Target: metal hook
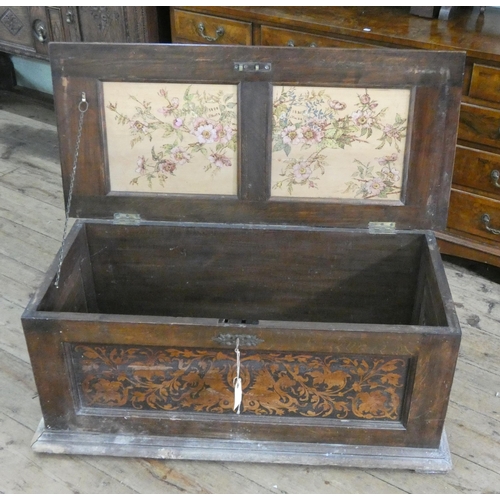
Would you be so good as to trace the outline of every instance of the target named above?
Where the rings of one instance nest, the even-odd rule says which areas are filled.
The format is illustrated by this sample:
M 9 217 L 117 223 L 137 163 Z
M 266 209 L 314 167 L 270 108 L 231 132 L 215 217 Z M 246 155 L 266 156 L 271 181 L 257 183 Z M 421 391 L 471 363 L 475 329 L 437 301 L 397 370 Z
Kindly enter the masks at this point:
M 82 92 L 81 96 L 81 100 L 78 106 L 78 108 L 81 113 L 85 113 L 88 109 L 88 101 L 86 100 L 86 96 L 85 92 Z

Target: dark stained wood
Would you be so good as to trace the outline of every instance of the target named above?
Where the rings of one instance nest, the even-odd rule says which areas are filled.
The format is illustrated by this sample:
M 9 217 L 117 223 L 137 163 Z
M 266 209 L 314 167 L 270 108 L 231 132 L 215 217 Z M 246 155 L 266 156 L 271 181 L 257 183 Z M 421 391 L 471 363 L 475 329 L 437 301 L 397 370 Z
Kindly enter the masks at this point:
M 500 103 L 500 69 L 498 68 L 478 64 L 474 64 L 473 68 L 472 77 L 469 93 L 469 97 Z
M 35 291 L 58 247 L 57 237 L 62 233 L 63 217 L 60 171 L 56 153 L 55 114 L 31 101 L 20 106 L 20 96 L 9 94 L 2 98 L 3 123 L 0 154 L 19 142 L 14 135 L 10 140 L 8 124 L 34 131 L 32 140 L 20 146 L 1 164 L 2 206 L 0 249 L 2 284 L 0 302 L 2 332 L 0 346 L 2 422 L 0 426 L 3 464 L 0 474 L 1 490 L 7 493 L 94 493 L 252 492 L 259 493 L 373 493 L 430 492 L 480 493 L 500 491 L 500 478 L 496 472 L 500 454 L 496 430 L 498 398 L 493 397 L 500 381 L 496 368 L 500 362 L 498 344 L 500 309 L 494 304 L 500 294 L 498 269 L 455 259 L 444 263 L 464 333 L 445 426 L 450 445 L 453 471 L 447 474 L 421 475 L 410 471 L 394 471 L 399 468 L 437 470 L 436 449 L 378 446 L 283 443 L 274 442 L 274 452 L 270 451 L 268 442 L 231 441 L 194 439 L 124 434 L 94 434 L 75 431 L 50 431 L 43 427 L 31 450 L 29 444 L 42 416 L 19 318 L 30 294 Z M 323 331 L 325 348 L 331 347 L 330 352 L 348 343 L 353 334 L 352 325 L 348 325 L 337 343 L 327 342 L 331 332 Z M 125 325 L 132 318 L 121 316 L 123 328 L 112 327 L 117 344 L 123 338 L 133 340 Z M 142 317 L 141 336 L 158 324 L 157 318 Z M 367 348 L 367 343 L 373 336 L 355 335 L 354 341 Z M 95 324 L 100 316 L 84 314 L 86 324 Z M 90 328 L 89 335 L 106 335 L 107 322 L 100 331 Z M 48 203 L 58 208 L 48 217 L 44 206 Z M 282 331 L 280 349 L 286 348 L 287 331 Z M 285 464 L 307 461 L 321 467 Z M 309 344 L 301 339 L 297 344 L 297 353 Z M 191 329 L 187 328 L 175 338 L 180 341 Z M 52 150 L 46 161 L 39 152 Z M 46 456 L 57 449 L 67 454 Z M 219 463 L 211 462 L 215 455 L 225 460 Z M 196 348 L 195 336 L 191 336 L 190 347 Z M 156 345 L 162 346 L 162 336 L 158 333 Z M 392 324 L 387 331 L 392 332 L 401 327 Z M 402 357 L 406 346 L 398 343 Z M 312 329 L 310 324 L 303 324 L 302 330 Z M 371 333 L 382 332 L 379 324 Z M 426 327 L 408 326 L 413 331 Z M 6 217 L 17 222 L 10 225 Z M 421 456 L 418 467 L 415 456 Z
M 113 42 L 152 43 L 160 41 L 159 36 L 158 24 L 162 17 L 155 7 L 116 7 L 112 6 L 96 7 L 43 6 L 29 7 L 8 6 L 0 8 L 0 16 L 3 20 L 0 24 L 0 50 L 13 54 L 44 59 L 48 59 L 48 42 Z M 43 25 L 44 40 L 39 40 L 34 32 L 35 23 Z
M 99 312 L 110 314 L 145 314 L 163 316 L 234 318 L 249 320 L 265 320 L 394 324 L 409 324 L 415 300 L 414 292 L 423 237 L 419 235 L 368 235 L 364 232 L 304 231 L 219 227 L 207 228 L 147 226 L 129 226 L 87 225 L 90 251 Z M 50 300 L 42 306 L 44 310 L 72 310 L 52 304 Z M 437 299 L 434 307 L 440 307 Z
M 491 220 L 490 224 L 491 228 L 498 231 L 500 228 L 500 201 L 462 191 L 452 190 L 450 202 L 449 227 L 457 231 L 462 231 L 467 233 L 495 243 L 500 242 L 500 235 L 487 230 L 482 218 L 484 214 L 488 214 Z M 466 212 L 462 209 L 466 207 Z
M 466 104 L 462 104 L 461 108 L 460 117 L 459 132 L 458 137 L 462 140 L 477 143 L 496 148 L 500 148 L 500 111 L 478 106 Z
M 239 85 L 240 117 L 240 138 L 239 142 L 241 146 L 240 159 L 240 199 L 250 201 L 265 201 L 269 199 L 270 193 L 270 172 L 266 172 L 266 167 L 270 165 L 270 150 L 271 122 L 269 118 L 271 114 L 270 105 L 272 101 L 272 86 L 266 82 L 252 83 L 244 82 Z
M 175 11 L 175 15 L 172 18 L 172 31 L 176 33 L 182 33 L 181 38 L 186 41 L 197 43 L 203 43 L 231 45 L 252 45 L 252 28 L 250 23 L 229 20 L 225 18 L 203 15 L 180 11 Z
M 51 44 L 57 113 L 60 118 L 58 125 L 64 132 L 61 137 L 61 158 L 63 170 L 63 185 L 68 191 L 78 120 L 77 108 L 82 90 L 86 92 L 90 106 L 85 118 L 80 154 L 81 163 L 93 167 L 79 170 L 76 178 L 72 214 L 79 217 L 110 218 L 116 212 L 139 214 L 142 218 L 151 220 L 186 220 L 203 222 L 302 223 L 317 225 L 366 228 L 372 221 L 394 221 L 399 229 L 422 228 L 445 228 L 448 197 L 440 195 L 450 188 L 457 115 L 462 78 L 463 54 L 392 51 L 365 52 L 323 48 L 322 58 L 311 58 L 311 49 L 183 46 L 133 46 L 135 58 L 126 58 L 131 46 L 126 45 L 98 46 L 65 45 Z M 99 80 L 140 81 L 164 81 L 166 77 L 170 82 L 191 81 L 241 83 L 240 97 L 243 104 L 250 101 L 259 90 L 269 96 L 266 83 L 316 85 L 337 86 L 414 88 L 410 126 L 408 170 L 404 203 L 393 202 L 367 204 L 355 200 L 349 203 L 292 200 L 266 201 L 268 194 L 267 166 L 261 164 L 255 172 L 257 158 L 261 161 L 269 161 L 269 156 L 261 152 L 259 158 L 243 153 L 240 182 L 252 170 L 254 192 L 249 200 L 218 197 L 158 195 L 162 200 L 138 193 L 133 196 L 116 193 L 106 197 L 106 155 L 101 133 L 103 104 L 98 105 Z M 240 111 L 241 142 L 239 146 L 243 152 L 262 142 L 265 128 L 252 126 L 256 117 L 254 113 L 244 113 Z M 234 62 L 254 60 L 272 61 L 272 71 L 259 73 L 234 71 Z M 110 59 L 123 61 L 118 67 L 109 68 Z M 172 72 L 166 76 L 165 65 Z
M 478 238 L 474 240 L 469 237 L 464 244 L 462 231 L 455 231 L 452 229 L 445 233 L 437 232 L 438 241 L 441 253 L 493 265 L 500 268 L 500 247 L 496 242 Z
M 101 220 L 77 221 L 67 239 L 60 289 L 54 286 L 57 258 L 22 317 L 45 420 L 40 440 L 51 443 L 55 452 L 73 451 L 74 438 L 128 435 L 123 452 L 129 454 L 135 437 L 168 436 L 181 442 L 183 454 L 205 441 L 217 446 L 245 442 L 251 460 L 266 440 L 266 450 L 279 454 L 284 446 L 295 450 L 294 460 L 319 463 L 304 450 L 305 444 L 360 446 L 381 466 L 389 448 L 411 460 L 416 448 L 440 456 L 435 471 L 449 468 L 449 452 L 443 450 L 443 427 L 461 333 L 435 239 L 429 228 L 444 227 L 462 81 L 463 55 L 437 52 L 235 47 L 56 44 L 51 46 L 66 199 L 73 159 L 81 91 L 86 93 L 89 107 L 84 124 L 72 211 L 79 216 L 99 215 Z M 404 192 L 401 201 L 369 203 L 357 200 L 290 200 L 270 198 L 272 84 L 398 88 L 412 88 Z M 239 183 L 237 196 L 155 195 L 109 192 L 101 80 L 141 82 L 220 82 L 239 85 Z M 241 414 L 234 412 L 234 379 L 237 373 L 235 346 L 239 345 L 243 399 Z M 135 225 L 102 220 L 116 212 L 141 214 L 142 219 Z M 271 63 L 272 71 L 235 71 L 235 62 Z M 386 231 L 370 222 L 395 221 L 397 229 Z M 117 453 L 109 446 L 103 453 Z M 210 458 L 223 459 L 216 451 Z M 422 460 L 410 462 L 422 468 Z
M 413 375 L 405 381 L 405 398 L 412 398 L 411 406 L 406 399 L 404 405 L 412 411 L 401 419 L 404 426 L 397 422 L 374 422 L 372 418 L 366 418 L 362 421 L 331 419 L 310 422 L 303 428 L 301 419 L 275 416 L 211 415 L 199 410 L 180 419 L 174 412 L 151 413 L 154 419 L 148 418 L 139 411 L 120 411 L 112 401 L 121 393 L 117 388 L 108 392 L 109 402 L 108 408 L 82 409 L 76 397 L 76 406 L 68 406 L 64 424 L 60 424 L 55 428 L 68 428 L 74 421 L 77 429 L 104 432 L 147 432 L 152 435 L 162 435 L 161 427 L 167 422 L 170 436 L 199 437 L 226 439 L 229 432 L 234 438 L 261 439 L 270 441 L 339 443 L 354 444 L 362 440 L 363 444 L 392 446 L 435 447 L 435 438 L 439 439 L 444 416 L 442 412 L 441 402 L 449 392 L 449 366 L 457 352 L 459 336 L 449 334 L 449 329 L 437 328 L 440 333 L 431 334 L 428 327 L 419 329 L 420 333 L 416 333 L 415 327 L 399 327 L 399 333 L 384 333 L 368 336 L 366 331 L 344 333 L 340 324 L 338 330 L 292 330 L 273 327 L 250 326 L 248 331 L 260 330 L 259 336 L 265 340 L 258 348 L 267 352 L 277 349 L 281 352 L 328 352 L 333 350 L 346 359 L 358 353 L 378 359 L 382 356 L 410 357 L 415 366 L 412 370 Z M 95 339 L 99 338 L 109 343 L 116 339 L 120 344 L 111 345 L 116 360 L 124 343 L 137 346 L 138 335 L 143 336 L 142 345 L 195 346 L 202 349 L 207 345 L 226 351 L 215 343 L 212 335 L 202 335 L 191 327 L 165 323 L 149 324 L 145 332 L 145 324 L 124 318 L 118 322 L 101 315 L 102 321 L 81 322 L 77 319 L 50 320 L 46 318 L 28 320 L 35 325 L 42 321 L 47 331 L 60 332 L 59 341 L 70 341 L 74 345 L 95 344 Z M 67 362 L 56 368 L 58 374 L 69 379 L 73 370 L 66 375 L 61 373 L 71 365 Z M 61 397 L 60 388 L 53 388 L 53 394 L 47 394 L 49 401 L 54 397 Z M 430 369 L 438 376 L 434 380 L 426 376 Z M 443 342 L 448 347 L 442 351 L 440 347 Z M 216 332 L 218 327 L 211 327 L 208 331 Z M 149 371 L 154 370 L 154 364 L 149 364 Z M 249 348 L 242 348 L 243 357 Z M 130 420 L 124 423 L 125 414 Z M 45 315 L 38 313 L 39 318 Z
M 261 31 L 261 40 L 260 45 L 269 46 L 312 47 L 328 47 L 351 48 L 377 48 L 377 46 L 366 43 L 354 42 L 338 38 L 321 36 L 304 32 L 267 26 L 262 26 Z
M 437 19 L 429 20 L 410 15 L 410 7 L 276 7 L 181 7 L 186 11 L 219 15 L 228 19 L 234 19 L 261 24 L 293 29 L 329 36 L 341 35 L 351 40 L 356 39 L 377 45 L 384 44 L 399 48 L 408 47 L 423 49 L 466 50 L 470 57 L 500 62 L 500 46 L 497 38 L 500 33 L 500 14 L 495 8 L 487 8 L 483 20 L 479 19 L 479 7 L 461 8 L 459 14 L 445 23 Z M 172 31 L 173 41 L 183 34 Z
M 460 186 L 474 192 L 496 198 L 500 198 L 500 155 L 460 146 L 458 146 L 453 177 L 453 182 L 456 186 Z
M 52 369 L 60 376 L 73 381 L 71 389 L 66 386 L 51 387 L 42 384 L 42 400 L 52 428 L 99 432 L 162 434 L 163 421 L 168 422 L 169 435 L 220 440 L 229 436 L 255 440 L 356 444 L 389 446 L 438 447 L 444 418 L 441 402 L 447 399 L 460 336 L 457 322 L 432 234 L 370 235 L 360 231 L 308 230 L 294 231 L 247 228 L 172 226 L 158 225 L 132 227 L 77 223 L 71 234 L 68 258 L 81 250 L 81 244 L 88 245 L 93 267 L 100 314 L 74 314 L 70 304 L 63 304 L 63 312 L 51 312 L 51 301 L 58 302 L 57 291 L 49 287 L 44 311 L 34 298 L 24 317 L 30 350 L 40 358 L 50 355 L 60 364 Z M 279 353 L 334 353 L 346 361 L 357 355 L 367 356 L 365 369 L 382 356 L 388 357 L 387 380 L 395 381 L 397 376 L 389 376 L 399 363 L 409 363 L 404 382 L 404 394 L 399 397 L 400 413 L 396 421 L 378 421 L 366 415 L 359 422 L 338 418 L 311 422 L 303 427 L 302 420 L 312 418 L 273 415 L 281 406 L 269 401 L 271 416 L 257 415 L 212 414 L 200 408 L 179 418 L 174 409 L 160 413 L 152 407 L 153 421 L 137 408 L 120 410 L 119 402 L 130 389 L 120 388 L 124 380 L 133 380 L 117 373 L 117 380 L 95 382 L 71 367 L 69 349 L 95 349 L 96 341 L 101 342 L 115 363 L 124 352 L 149 352 L 146 379 L 155 374 L 151 346 L 183 350 L 192 357 L 197 349 L 210 349 L 229 357 L 232 351 L 218 340 L 225 333 L 258 340 L 255 347 L 241 347 L 244 361 L 252 352 Z M 279 284 L 315 296 L 311 286 L 321 286 L 325 279 L 310 266 L 322 256 L 311 253 L 318 248 L 335 264 L 333 271 L 351 303 L 352 316 L 346 324 L 330 323 L 343 318 L 310 317 L 310 307 L 294 307 L 276 318 L 235 325 L 203 317 L 203 303 L 216 298 L 222 304 L 233 298 L 227 291 L 223 296 L 217 286 L 223 281 L 237 299 L 257 285 L 261 288 L 253 295 L 260 298 L 267 287 L 275 292 L 266 299 L 288 302 L 279 292 Z M 153 287 L 149 300 L 160 307 L 164 299 L 177 299 L 182 289 L 175 286 L 177 279 L 194 283 L 198 295 L 192 298 L 192 307 L 172 314 L 191 313 L 191 318 L 148 317 L 143 303 L 140 317 L 134 309 L 148 288 Z M 406 314 L 409 318 L 414 308 L 423 308 L 418 317 L 425 326 L 380 324 L 388 318 L 381 316 L 382 300 L 389 297 L 393 316 L 404 306 L 396 301 L 408 291 L 411 295 Z M 362 289 L 355 286 L 351 296 L 347 276 L 365 276 L 360 285 L 377 290 L 380 302 L 371 306 Z M 277 242 L 281 237 L 294 251 L 288 266 L 294 275 L 280 276 L 278 254 L 286 263 L 287 256 Z M 68 401 L 70 397 L 77 403 L 66 407 L 65 416 L 50 420 L 54 399 Z M 43 348 L 40 334 L 56 336 L 46 347 L 65 345 L 64 356 L 55 357 Z M 424 272 L 425 292 L 430 299 L 415 304 L 416 277 Z M 111 310 L 102 304 L 102 296 L 107 294 L 114 302 L 117 298 L 123 311 Z M 83 391 L 91 390 L 102 404 L 88 408 Z M 381 289 L 384 273 L 393 276 L 392 291 Z M 130 252 L 130 238 L 137 239 L 134 257 L 125 260 L 119 255 Z M 246 302 L 244 313 L 265 309 L 266 304 L 258 304 Z M 382 411 L 381 407 L 362 404 L 359 411 Z M 241 265 L 252 259 L 255 266 L 247 275 Z M 374 283 L 370 285 L 369 259 L 374 259 Z M 410 283 L 395 271 L 399 267 L 410 273 Z M 154 289 L 159 282 L 174 288 L 175 292 Z M 354 256 L 359 245 L 362 266 L 358 268 Z M 154 257 L 169 248 L 167 262 Z M 340 295 L 326 302 L 335 311 Z M 391 255 L 386 267 L 379 258 L 387 252 Z M 356 326 L 367 310 L 371 313 L 364 324 Z M 257 273 L 258 267 L 268 270 L 269 278 Z M 394 249 L 404 250 L 399 259 L 395 258 Z M 192 274 L 193 268 L 203 270 L 198 278 Z M 256 382 L 253 391 L 267 391 Z M 299 273 L 304 273 L 315 280 L 300 279 Z M 158 351 L 161 367 L 167 358 Z M 252 240 L 259 243 L 259 253 L 254 251 Z M 258 231 L 266 231 L 266 238 L 255 236 Z M 157 282 L 146 280 L 153 271 Z M 229 276 L 213 276 L 227 269 Z M 198 283 L 202 277 L 208 280 L 205 286 Z M 127 268 L 127 273 L 120 273 L 119 266 Z M 432 369 L 436 378 L 426 376 Z M 129 417 L 125 425 L 122 411 Z M 148 314 L 165 313 L 157 309 Z M 234 290 L 244 280 L 244 287 Z M 395 282 L 402 287 L 394 291 Z M 84 240 L 84 227 L 89 240 Z
M 41 376 L 37 376 L 35 381 L 40 401 L 43 401 L 42 412 L 47 428 L 68 429 L 74 417 L 74 411 L 69 409 L 75 407 L 70 388 L 71 380 L 68 376 L 67 365 L 65 358 L 64 347 L 60 340 L 60 332 L 51 328 L 50 324 L 45 321 L 37 321 L 24 316 L 22 322 L 31 363 L 34 373 L 44 374 Z
M 500 12 L 495 8 L 465 7 L 454 8 L 449 20 L 419 18 L 411 13 L 413 9 L 438 10 L 433 7 L 225 7 L 179 7 L 172 10 L 172 20 L 181 13 L 218 15 L 228 20 L 252 23 L 255 45 L 292 45 L 296 47 L 327 46 L 350 48 L 365 47 L 415 48 L 419 49 L 462 50 L 467 54 L 463 85 L 463 102 L 484 108 L 473 111 L 464 107 L 461 129 L 464 140 L 461 144 L 477 151 L 476 155 L 467 171 L 470 178 L 466 183 L 462 174 L 459 189 L 475 192 L 474 181 L 483 172 L 478 162 L 482 153 L 500 154 L 498 135 L 500 101 L 498 90 L 500 70 Z M 485 238 L 479 255 L 474 249 L 479 243 L 478 237 L 463 231 L 458 234 L 453 228 L 448 227 L 447 251 L 468 258 L 500 263 L 495 257 L 495 251 Z M 173 30 L 173 40 L 184 43 L 182 30 Z M 460 163 L 460 150 L 456 160 Z M 456 169 L 461 168 L 461 164 L 457 162 Z M 462 240 L 463 249 L 458 240 Z

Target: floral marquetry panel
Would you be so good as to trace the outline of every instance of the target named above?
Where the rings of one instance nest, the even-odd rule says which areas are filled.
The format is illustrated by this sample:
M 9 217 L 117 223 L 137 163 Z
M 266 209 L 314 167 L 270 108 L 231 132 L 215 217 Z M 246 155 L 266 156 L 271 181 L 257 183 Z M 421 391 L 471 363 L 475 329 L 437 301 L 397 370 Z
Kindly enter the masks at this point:
M 103 82 L 105 113 L 105 133 L 107 148 L 110 191 L 195 194 L 237 195 L 237 85 L 217 85 L 195 84 Z
M 318 417 L 342 419 L 383 420 L 400 421 L 409 362 L 408 358 L 381 356 L 303 354 L 241 351 L 242 414 L 293 417 Z M 234 350 L 215 351 L 200 349 L 70 344 L 69 348 L 80 403 L 83 408 L 112 408 L 185 412 L 232 413 L 234 401 L 233 381 L 236 375 L 236 361 Z
M 329 198 L 353 199 L 379 201 L 401 201 L 404 187 L 406 155 L 406 141 L 411 92 L 407 89 L 367 89 L 276 86 L 273 90 L 273 144 L 271 177 L 272 197 Z

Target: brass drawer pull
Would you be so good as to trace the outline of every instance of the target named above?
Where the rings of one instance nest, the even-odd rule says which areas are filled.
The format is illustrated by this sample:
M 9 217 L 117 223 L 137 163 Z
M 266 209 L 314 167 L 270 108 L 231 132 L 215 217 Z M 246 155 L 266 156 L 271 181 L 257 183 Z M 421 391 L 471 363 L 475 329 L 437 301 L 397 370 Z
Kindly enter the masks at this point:
M 201 37 L 206 40 L 210 42 L 214 42 L 221 38 L 225 33 L 225 32 L 224 28 L 220 26 L 216 28 L 215 35 L 217 36 L 213 37 L 209 36 L 205 34 L 205 25 L 201 22 L 200 22 L 197 27 L 198 32 Z
M 500 172 L 497 170 L 493 170 L 490 175 L 493 185 L 500 188 L 500 184 L 499 182 L 500 176 Z
M 295 47 L 295 43 L 294 40 L 291 39 L 287 42 L 287 46 L 291 47 Z M 309 45 L 309 47 L 317 47 L 317 44 L 315 42 L 311 42 Z
M 482 221 L 487 231 L 491 232 L 491 233 L 496 235 L 500 235 L 500 229 L 496 229 L 489 226 L 491 220 L 489 214 L 483 214 L 482 217 Z

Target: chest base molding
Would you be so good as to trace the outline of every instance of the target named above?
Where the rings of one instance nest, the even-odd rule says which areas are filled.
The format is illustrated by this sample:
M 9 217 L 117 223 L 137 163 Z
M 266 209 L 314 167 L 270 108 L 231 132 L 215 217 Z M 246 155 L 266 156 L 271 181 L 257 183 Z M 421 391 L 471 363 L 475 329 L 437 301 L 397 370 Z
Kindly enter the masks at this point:
M 348 445 L 315 443 L 223 440 L 217 439 L 198 439 L 161 436 L 152 436 L 125 434 L 112 434 L 48 429 L 42 419 L 32 441 L 32 449 L 36 452 L 60 454 L 72 454 L 161 459 L 221 461 L 352 467 L 390 469 L 406 469 L 421 473 L 445 473 L 452 469 L 451 456 L 445 431 L 443 431 L 439 448 L 419 448 L 388 446 Z

